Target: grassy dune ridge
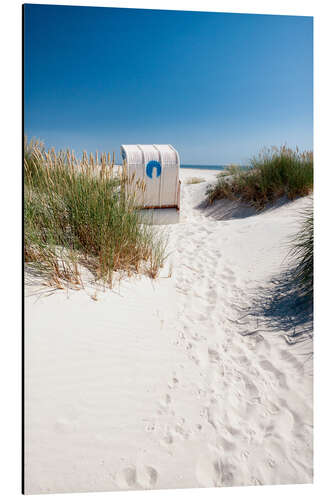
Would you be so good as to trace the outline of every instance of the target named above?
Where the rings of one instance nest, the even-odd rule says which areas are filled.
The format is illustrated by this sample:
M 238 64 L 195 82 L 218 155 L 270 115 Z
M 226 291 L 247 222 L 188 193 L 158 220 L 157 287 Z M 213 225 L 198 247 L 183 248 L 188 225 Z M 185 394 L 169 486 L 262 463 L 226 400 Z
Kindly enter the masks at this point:
M 278 148 L 265 149 L 258 157 L 251 160 L 250 168 L 246 170 L 233 165 L 228 170 L 217 175 L 217 180 L 215 184 L 208 186 L 206 193 L 208 203 L 211 204 L 220 199 L 238 200 L 247 203 L 260 211 L 269 203 L 273 203 L 281 197 L 286 197 L 290 200 L 311 194 L 313 190 L 313 151 L 300 152 L 298 148 L 294 150 L 283 146 Z M 294 274 L 294 284 L 303 294 L 312 299 L 313 293 L 313 205 L 300 214 L 301 224 L 301 230 L 292 238 L 290 254 L 295 260 L 296 266 Z
M 24 227 L 25 231 L 24 252 L 24 260 L 46 276 L 47 284 L 61 288 L 67 282 L 81 287 L 80 264 L 89 269 L 97 279 L 102 279 L 111 286 L 114 271 L 124 271 L 129 274 L 136 272 L 145 272 L 155 278 L 164 261 L 166 242 L 162 235 L 153 227 L 141 224 L 140 216 L 136 208 L 135 199 L 126 194 L 126 183 L 132 182 L 124 174 L 116 175 L 114 167 L 114 156 L 104 154 L 95 156 L 84 153 L 79 161 L 71 151 L 64 152 L 46 151 L 42 143 L 35 141 L 30 142 L 26 141 L 24 159 Z M 140 184 L 137 189 L 144 189 L 144 185 Z
M 268 204 L 284 196 L 291 200 L 311 193 L 313 188 L 313 153 L 309 151 L 301 152 L 283 146 L 279 148 L 274 147 L 263 150 L 261 154 L 250 161 L 250 168 L 246 170 L 233 166 L 229 173 L 231 177 L 227 177 L 225 173 L 219 175 L 216 183 L 208 187 L 206 194 L 208 203 L 224 198 L 233 200 L 237 199 L 253 206 L 259 210 L 263 208 Z

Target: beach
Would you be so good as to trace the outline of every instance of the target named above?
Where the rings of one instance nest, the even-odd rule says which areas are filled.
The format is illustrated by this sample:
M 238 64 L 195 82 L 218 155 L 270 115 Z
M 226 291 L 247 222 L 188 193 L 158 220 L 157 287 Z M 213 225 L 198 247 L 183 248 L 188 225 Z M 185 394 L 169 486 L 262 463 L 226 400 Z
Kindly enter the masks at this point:
M 302 483 L 312 483 L 312 325 L 296 321 L 288 304 L 288 293 L 280 285 L 283 274 L 288 271 L 288 242 L 299 226 L 299 212 L 312 203 L 308 196 L 288 203 L 279 203 L 259 213 L 237 202 L 219 202 L 207 207 L 204 203 L 206 186 L 216 178 L 217 171 L 181 169 L 181 208 L 179 224 L 163 226 L 169 237 L 167 260 L 156 281 L 144 276 L 123 277 L 111 290 L 87 280 L 81 290 L 52 290 L 31 281 L 26 287 L 25 310 L 25 493 L 71 492 Z M 194 176 L 205 180 L 196 184 L 187 183 Z M 278 290 L 278 303 L 271 302 Z

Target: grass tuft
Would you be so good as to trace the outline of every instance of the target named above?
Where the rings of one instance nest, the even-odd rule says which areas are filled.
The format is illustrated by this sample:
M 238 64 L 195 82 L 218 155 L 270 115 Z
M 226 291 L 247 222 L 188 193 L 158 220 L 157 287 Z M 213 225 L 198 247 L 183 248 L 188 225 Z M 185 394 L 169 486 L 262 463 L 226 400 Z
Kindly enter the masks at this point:
M 293 237 L 291 245 L 291 255 L 296 258 L 297 265 L 294 271 L 294 277 L 304 295 L 312 299 L 313 295 L 313 273 L 314 231 L 313 205 L 302 212 L 302 225 L 300 231 Z
M 187 179 L 186 180 L 186 184 L 196 184 L 200 183 L 205 182 L 205 179 L 200 177 L 191 177 Z
M 239 200 L 247 203 L 259 210 L 271 203 L 284 196 L 291 200 L 311 193 L 313 189 L 313 153 L 309 151 L 301 152 L 283 146 L 279 148 L 274 147 L 264 150 L 259 156 L 252 159 L 248 169 L 232 166 L 227 174 L 232 176 L 227 179 L 225 173 L 219 175 L 215 184 L 209 186 L 206 193 L 207 200 L 210 204 L 219 199 Z
M 70 151 L 56 153 L 54 149 L 47 151 L 39 141 L 26 141 L 24 156 L 24 227 L 25 231 L 24 252 L 25 261 L 45 276 L 46 284 L 60 288 L 70 284 L 77 287 L 82 286 L 80 271 L 81 265 L 89 269 L 97 279 L 101 279 L 111 286 L 114 271 L 123 271 L 129 274 L 136 272 L 147 272 L 153 277 L 157 277 L 159 268 L 163 264 L 165 246 L 160 236 L 155 229 L 143 224 L 134 199 L 127 188 L 131 181 L 123 174 L 118 175 L 114 168 L 114 154 L 112 160 L 110 154 L 95 155 L 84 153 L 80 160 Z M 137 188 L 144 190 L 143 184 Z

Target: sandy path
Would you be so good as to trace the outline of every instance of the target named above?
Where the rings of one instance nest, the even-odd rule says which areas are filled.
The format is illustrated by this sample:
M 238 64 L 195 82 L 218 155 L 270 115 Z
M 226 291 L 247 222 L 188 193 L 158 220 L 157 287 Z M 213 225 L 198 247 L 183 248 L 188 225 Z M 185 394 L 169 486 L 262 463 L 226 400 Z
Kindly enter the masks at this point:
M 197 207 L 203 198 L 206 184 L 184 185 L 182 191 L 182 222 L 167 228 L 170 234 L 170 258 L 160 279 L 154 282 L 146 278 L 124 281 L 118 290 L 97 292 L 97 301 L 92 300 L 93 290 L 89 286 L 78 292 L 58 292 L 49 296 L 30 295 L 26 300 L 26 368 L 26 488 L 29 493 L 154 488 L 293 483 L 307 483 L 312 481 L 312 379 L 311 340 L 289 346 L 282 336 L 294 332 L 276 317 L 271 319 L 255 307 L 256 316 L 248 315 L 271 287 L 271 280 L 282 271 L 286 251 L 281 245 L 297 227 L 298 210 L 310 202 L 306 198 L 254 216 L 219 220 L 223 206 L 213 212 Z M 212 179 L 217 172 L 194 172 L 195 176 Z M 185 171 L 182 178 L 193 176 L 193 172 Z M 167 278 L 170 264 L 173 270 L 172 278 Z
M 197 394 L 200 404 L 201 423 L 195 435 L 204 435 L 205 448 L 197 448 L 196 479 L 201 486 L 221 485 L 272 484 L 311 481 L 312 439 L 312 404 L 311 349 L 310 343 L 288 346 L 282 337 L 285 332 L 271 329 L 259 314 L 254 317 L 244 315 L 253 308 L 253 299 L 270 284 L 270 280 L 280 271 L 284 255 L 281 245 L 295 229 L 299 209 L 307 204 L 309 200 L 302 200 L 256 216 L 225 221 L 208 220 L 201 210 L 193 208 L 201 199 L 206 185 L 187 186 L 184 192 L 183 205 L 187 208 L 183 223 L 173 228 L 174 246 L 176 255 L 175 281 L 178 298 L 180 340 L 198 374 Z M 193 414 L 188 413 L 184 422 L 193 422 Z

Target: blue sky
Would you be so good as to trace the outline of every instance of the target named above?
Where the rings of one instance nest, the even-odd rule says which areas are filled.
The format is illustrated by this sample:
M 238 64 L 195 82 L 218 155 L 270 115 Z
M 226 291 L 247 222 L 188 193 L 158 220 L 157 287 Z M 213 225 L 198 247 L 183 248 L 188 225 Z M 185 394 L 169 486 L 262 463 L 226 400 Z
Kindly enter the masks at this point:
M 47 147 L 70 148 L 76 151 L 115 151 L 119 159 L 120 143 L 170 143 L 179 151 L 182 163 L 201 164 L 245 163 L 264 146 L 286 144 L 312 150 L 313 134 L 313 22 L 311 17 L 278 16 L 107 8 L 34 5 L 26 4 L 25 12 L 25 134 L 43 139 Z

